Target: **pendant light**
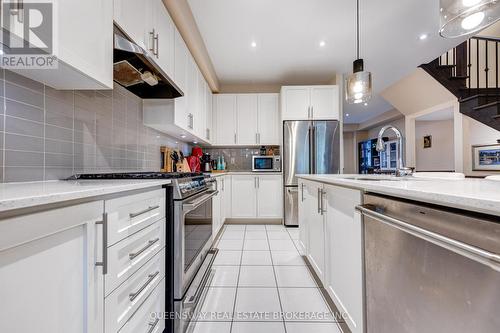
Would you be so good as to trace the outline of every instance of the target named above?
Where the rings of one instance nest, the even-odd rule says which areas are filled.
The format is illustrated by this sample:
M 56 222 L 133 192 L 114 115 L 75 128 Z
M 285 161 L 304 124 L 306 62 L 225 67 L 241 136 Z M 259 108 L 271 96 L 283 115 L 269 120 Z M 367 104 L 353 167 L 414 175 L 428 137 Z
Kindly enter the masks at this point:
M 439 32 L 442 37 L 447 38 L 453 38 L 468 35 L 477 32 L 498 21 L 500 17 L 500 2 L 497 0 L 440 0 L 440 14 L 441 26 Z
M 363 59 L 360 59 L 359 50 L 360 41 L 359 16 L 359 0 L 357 0 L 357 4 L 356 11 L 357 14 L 356 19 L 356 27 L 357 49 L 357 59 L 353 63 L 353 73 L 348 76 L 346 80 L 346 99 L 349 104 L 355 104 L 364 103 L 370 100 L 372 92 L 372 83 L 371 72 L 364 72 L 364 64 Z

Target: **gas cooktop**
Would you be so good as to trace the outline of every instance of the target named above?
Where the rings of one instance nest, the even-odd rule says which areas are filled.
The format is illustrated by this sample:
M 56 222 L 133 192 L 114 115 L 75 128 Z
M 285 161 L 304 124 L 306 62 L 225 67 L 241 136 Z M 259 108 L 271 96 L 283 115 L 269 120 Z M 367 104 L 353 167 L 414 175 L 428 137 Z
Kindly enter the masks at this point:
M 162 172 L 132 172 L 128 173 L 107 173 L 85 174 L 77 174 L 70 177 L 69 180 L 89 180 L 112 179 L 170 179 L 189 178 L 203 176 L 203 173 L 184 173 L 172 172 L 168 173 Z

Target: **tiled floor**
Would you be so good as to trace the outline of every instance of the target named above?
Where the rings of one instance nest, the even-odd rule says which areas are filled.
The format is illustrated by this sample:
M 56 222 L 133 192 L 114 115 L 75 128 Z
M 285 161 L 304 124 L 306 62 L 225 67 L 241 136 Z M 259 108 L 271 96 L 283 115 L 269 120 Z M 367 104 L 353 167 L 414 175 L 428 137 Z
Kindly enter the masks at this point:
M 200 311 L 197 321 L 192 323 L 188 332 L 193 333 L 305 333 L 341 333 L 330 310 L 304 261 L 297 250 L 298 229 L 292 229 L 274 225 L 226 225 L 216 247 L 220 250 L 214 262 L 215 274 L 207 290 L 204 303 L 199 307 Z

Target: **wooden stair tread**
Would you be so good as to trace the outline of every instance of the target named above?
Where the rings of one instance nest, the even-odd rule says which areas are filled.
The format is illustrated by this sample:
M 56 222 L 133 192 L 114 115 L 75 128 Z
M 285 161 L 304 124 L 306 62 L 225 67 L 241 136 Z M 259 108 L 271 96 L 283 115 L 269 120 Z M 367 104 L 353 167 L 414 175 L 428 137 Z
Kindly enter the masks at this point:
M 459 99 L 459 102 L 465 102 L 474 99 L 482 97 L 500 97 L 500 94 L 486 94 L 482 93 L 484 94 L 476 94 Z
M 500 119 L 500 114 L 498 115 L 492 116 L 493 119 Z
M 457 66 L 458 65 L 438 65 L 437 68 L 453 68 Z
M 469 76 L 452 76 L 448 78 L 451 80 L 464 80 L 469 78 Z
M 474 107 L 472 108 L 475 110 L 479 110 L 494 106 L 499 105 L 500 105 L 500 101 L 495 101 L 493 102 L 492 102 L 485 104 Z

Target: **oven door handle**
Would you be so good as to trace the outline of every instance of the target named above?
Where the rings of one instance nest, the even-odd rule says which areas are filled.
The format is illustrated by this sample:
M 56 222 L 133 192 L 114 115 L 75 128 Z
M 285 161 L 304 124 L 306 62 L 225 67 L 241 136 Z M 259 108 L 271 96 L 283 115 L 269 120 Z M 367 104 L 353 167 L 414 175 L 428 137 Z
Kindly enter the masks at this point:
M 183 204 L 182 206 L 184 211 L 187 212 L 191 211 L 197 208 L 216 195 L 220 192 L 217 190 L 213 191 L 210 191 L 209 194 L 204 195 L 192 201 L 184 203 Z

